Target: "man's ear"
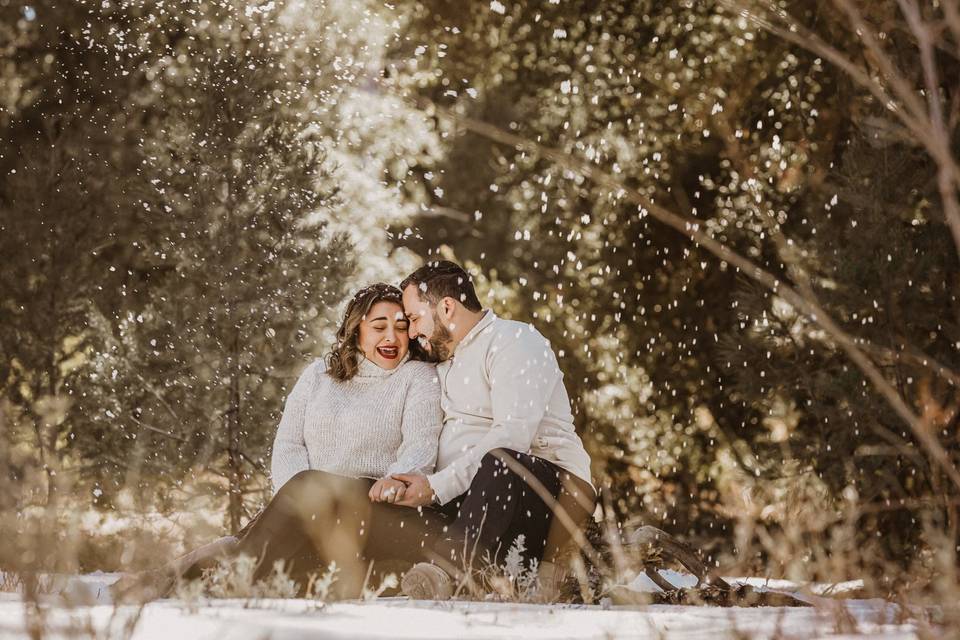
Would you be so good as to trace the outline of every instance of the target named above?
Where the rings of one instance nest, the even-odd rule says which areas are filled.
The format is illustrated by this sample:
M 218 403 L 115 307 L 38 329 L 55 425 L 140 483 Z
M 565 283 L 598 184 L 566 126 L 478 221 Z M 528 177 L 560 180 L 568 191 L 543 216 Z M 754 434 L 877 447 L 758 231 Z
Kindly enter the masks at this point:
M 454 299 L 448 296 L 443 298 L 442 298 L 439 304 L 441 314 L 448 320 L 452 318 L 456 308 L 456 303 Z

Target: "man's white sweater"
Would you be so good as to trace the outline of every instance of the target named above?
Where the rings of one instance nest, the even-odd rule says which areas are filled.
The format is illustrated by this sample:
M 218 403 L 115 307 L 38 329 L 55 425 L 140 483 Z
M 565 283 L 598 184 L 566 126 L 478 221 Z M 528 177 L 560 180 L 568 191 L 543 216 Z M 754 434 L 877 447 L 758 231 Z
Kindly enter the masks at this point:
M 499 318 L 488 309 L 479 322 L 456 347 L 452 359 L 437 366 L 442 392 L 441 399 L 444 423 L 440 436 L 436 473 L 428 476 L 429 483 L 442 505 L 468 490 L 485 454 L 498 447 L 531 454 L 546 460 L 590 483 L 590 459 L 574 429 L 569 399 L 555 354 L 546 338 L 529 324 Z
M 307 367 L 288 396 L 274 442 L 272 458 L 272 479 L 274 492 L 301 470 L 321 470 L 345 476 L 379 478 L 394 473 L 431 473 L 436 461 L 438 435 L 441 427 L 440 390 L 435 367 L 425 362 L 405 361 L 392 370 L 385 370 L 361 356 L 357 376 L 345 382 L 336 381 L 326 373 L 325 363 L 318 359 Z

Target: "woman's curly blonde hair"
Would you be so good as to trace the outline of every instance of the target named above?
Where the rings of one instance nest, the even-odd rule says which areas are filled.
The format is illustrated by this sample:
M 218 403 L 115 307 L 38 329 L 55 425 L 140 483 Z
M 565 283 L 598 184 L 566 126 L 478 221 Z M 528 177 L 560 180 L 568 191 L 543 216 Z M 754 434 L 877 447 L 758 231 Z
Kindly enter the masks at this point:
M 375 283 L 364 287 L 357 291 L 347 306 L 343 318 L 336 334 L 336 340 L 326 358 L 328 375 L 339 381 L 347 381 L 354 377 L 358 371 L 360 350 L 358 342 L 360 325 L 366 315 L 377 302 L 386 301 L 402 304 L 402 292 L 398 287 L 384 283 Z

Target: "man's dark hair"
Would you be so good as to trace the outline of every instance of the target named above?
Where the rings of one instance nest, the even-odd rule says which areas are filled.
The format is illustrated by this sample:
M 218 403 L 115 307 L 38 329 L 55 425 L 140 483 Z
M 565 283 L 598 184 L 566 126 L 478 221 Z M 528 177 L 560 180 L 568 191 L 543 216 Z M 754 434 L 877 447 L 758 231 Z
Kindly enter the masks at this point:
M 478 298 L 470 277 L 462 267 L 454 262 L 444 260 L 440 261 L 429 262 L 416 270 L 404 279 L 400 285 L 401 292 L 411 285 L 418 286 L 420 298 L 435 304 L 445 297 L 450 297 L 460 302 L 470 311 L 477 312 L 481 310 L 482 306 Z

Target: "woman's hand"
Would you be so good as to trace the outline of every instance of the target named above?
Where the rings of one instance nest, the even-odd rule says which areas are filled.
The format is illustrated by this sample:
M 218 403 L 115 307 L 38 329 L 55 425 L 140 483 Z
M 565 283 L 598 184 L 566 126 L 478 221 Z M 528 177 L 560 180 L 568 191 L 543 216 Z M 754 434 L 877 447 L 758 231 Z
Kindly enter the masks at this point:
M 376 481 L 369 491 L 368 496 L 372 502 L 377 502 L 396 503 L 402 499 L 406 490 L 406 486 L 402 481 L 389 477 L 385 477 Z
M 432 504 L 434 502 L 435 494 L 426 476 L 414 473 L 408 474 L 393 474 L 392 478 L 403 482 L 406 487 L 406 497 L 396 503 L 398 504 L 415 508 Z

